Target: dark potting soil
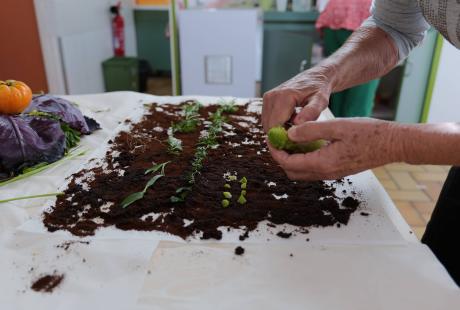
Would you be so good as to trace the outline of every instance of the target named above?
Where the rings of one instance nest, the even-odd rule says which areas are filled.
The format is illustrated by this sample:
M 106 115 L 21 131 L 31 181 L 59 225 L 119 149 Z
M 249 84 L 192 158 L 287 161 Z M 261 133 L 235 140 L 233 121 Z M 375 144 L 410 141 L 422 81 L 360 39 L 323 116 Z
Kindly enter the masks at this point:
M 236 255 L 243 255 L 245 251 L 245 249 L 243 247 L 239 246 L 237 247 L 236 247 L 234 252 L 235 252 Z
M 64 195 L 58 197 L 56 204 L 44 213 L 43 221 L 49 231 L 66 230 L 77 236 L 93 235 L 98 228 L 112 226 L 125 230 L 156 231 L 168 232 L 186 239 L 192 237 L 204 239 L 222 239 L 222 231 L 230 228 L 243 229 L 240 240 L 245 240 L 261 221 L 267 221 L 270 226 L 289 224 L 296 226 L 296 233 L 308 233 L 308 227 L 324 227 L 348 223 L 350 216 L 359 206 L 359 201 L 351 196 L 344 199 L 336 196 L 336 183 L 328 184 L 324 182 L 295 182 L 288 179 L 283 171 L 272 159 L 266 147 L 259 114 L 248 111 L 249 105 L 241 106 L 237 112 L 228 116 L 227 124 L 218 139 L 219 148 L 209 150 L 203 163 L 203 167 L 184 203 L 172 203 L 170 197 L 175 194 L 177 189 L 187 185 L 186 175 L 190 170 L 200 132 L 208 127 L 204 121 L 211 112 L 216 111 L 218 104 L 200 109 L 201 121 L 198 130 L 188 134 L 176 133 L 175 137 L 182 140 L 183 150 L 178 156 L 167 153 L 167 128 L 182 119 L 181 107 L 177 105 L 160 105 L 152 104 L 141 121 L 130 125 L 129 131 L 122 131 L 113 140 L 102 163 L 93 162 L 95 168 L 87 168 L 73 175 Z M 157 181 L 145 194 L 144 198 L 124 208 L 119 203 L 130 194 L 142 190 L 147 182 L 154 175 L 144 175 L 147 168 L 170 160 L 165 169 L 165 176 Z M 242 189 L 239 180 L 243 177 L 247 178 L 246 203 L 240 205 L 237 201 Z M 231 193 L 230 206 L 222 208 L 223 191 Z M 229 175 L 237 176 L 236 182 L 226 179 Z M 224 184 L 229 184 L 231 188 L 225 188 Z
M 49 293 L 53 292 L 54 289 L 60 285 L 64 278 L 64 274 L 58 275 L 60 274 L 55 274 L 51 275 L 45 275 L 41 277 L 34 282 L 31 287 L 32 290 L 39 292 L 45 292 Z

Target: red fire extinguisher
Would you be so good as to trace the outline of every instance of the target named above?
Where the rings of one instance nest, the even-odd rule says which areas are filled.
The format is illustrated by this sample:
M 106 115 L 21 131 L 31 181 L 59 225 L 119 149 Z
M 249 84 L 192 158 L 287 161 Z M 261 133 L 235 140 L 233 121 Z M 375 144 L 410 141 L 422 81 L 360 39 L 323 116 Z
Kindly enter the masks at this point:
M 114 56 L 121 57 L 125 56 L 125 48 L 124 25 L 124 20 L 120 13 L 121 9 L 121 2 L 118 2 L 116 6 L 111 6 L 110 11 L 114 16 L 112 20 L 112 24 L 113 42 Z

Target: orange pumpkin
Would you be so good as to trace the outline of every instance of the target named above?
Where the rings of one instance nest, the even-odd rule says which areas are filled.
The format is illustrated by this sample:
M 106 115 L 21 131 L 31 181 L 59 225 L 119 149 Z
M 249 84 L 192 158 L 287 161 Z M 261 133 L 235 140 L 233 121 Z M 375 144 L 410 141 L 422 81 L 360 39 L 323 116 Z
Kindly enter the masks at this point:
M 12 80 L 0 81 L 0 114 L 17 114 L 23 112 L 27 107 L 30 103 L 32 98 L 32 92 L 30 88 L 24 83 L 19 81 Z

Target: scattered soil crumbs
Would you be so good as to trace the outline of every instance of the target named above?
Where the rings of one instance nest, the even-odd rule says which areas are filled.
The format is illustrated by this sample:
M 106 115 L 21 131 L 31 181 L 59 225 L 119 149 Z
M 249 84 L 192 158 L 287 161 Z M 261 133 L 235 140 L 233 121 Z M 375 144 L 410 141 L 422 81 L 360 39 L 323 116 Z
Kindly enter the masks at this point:
M 292 233 L 288 233 L 281 231 L 280 230 L 277 234 L 278 237 L 287 239 L 288 237 L 289 239 L 292 235 Z
M 261 107 L 261 102 L 242 105 L 236 113 L 229 115 L 218 138 L 219 146 L 208 151 L 201 170 L 185 202 L 173 203 L 170 198 L 178 189 L 187 185 L 186 175 L 192 170 L 191 164 L 199 137 L 210 126 L 206 120 L 219 106 L 215 105 L 200 108 L 200 126 L 194 133 L 175 133 L 175 137 L 182 140 L 183 151 L 178 155 L 172 155 L 167 152 L 167 128 L 183 119 L 181 106 L 152 104 L 141 121 L 131 125 L 129 131 L 120 132 L 112 141 L 104 159 L 93 161 L 89 167 L 73 175 L 64 195 L 58 197 L 56 204 L 44 213 L 43 221 L 49 231 L 66 230 L 77 236 L 93 235 L 98 228 L 112 226 L 125 230 L 156 231 L 167 232 L 184 238 L 221 239 L 223 230 L 231 228 L 244 230 L 239 240 L 245 240 L 261 221 L 267 221 L 270 226 L 288 224 L 296 226 L 295 233 L 308 233 L 308 227 L 324 227 L 348 223 L 350 216 L 359 206 L 359 201 L 351 196 L 344 199 L 336 196 L 336 186 L 344 180 L 329 184 L 322 182 L 298 182 L 290 181 L 280 167 L 273 161 L 265 144 L 265 137 L 260 122 L 260 114 L 252 112 Z M 153 163 L 157 164 L 170 161 L 165 170 L 165 176 L 148 189 L 143 199 L 137 201 L 126 208 L 120 207 L 120 202 L 130 194 L 142 190 L 152 175 L 145 175 L 146 169 L 151 168 Z M 243 177 L 247 177 L 246 204 L 237 203 L 241 190 L 239 181 Z M 223 191 L 232 193 L 228 207 L 222 208 Z M 225 175 L 237 176 L 237 181 L 227 181 Z
M 72 245 L 77 244 L 83 244 L 88 245 L 89 243 L 89 241 L 66 241 L 61 244 L 57 245 L 56 248 L 65 249 L 63 250 L 68 251 Z
M 243 255 L 245 251 L 245 249 L 243 247 L 239 246 L 235 248 L 235 254 L 238 255 Z
M 31 289 L 38 292 L 45 292 L 49 293 L 53 292 L 54 289 L 59 286 L 64 278 L 64 274 L 60 275 L 55 274 L 53 275 L 45 275 L 41 277 L 32 284 Z

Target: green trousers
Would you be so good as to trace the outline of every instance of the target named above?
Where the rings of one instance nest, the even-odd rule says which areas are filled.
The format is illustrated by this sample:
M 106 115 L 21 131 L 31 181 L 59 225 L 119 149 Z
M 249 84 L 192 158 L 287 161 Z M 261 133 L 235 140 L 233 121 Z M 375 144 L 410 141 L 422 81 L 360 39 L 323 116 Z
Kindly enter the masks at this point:
M 376 79 L 364 84 L 345 90 L 341 92 L 332 94 L 330 101 L 329 107 L 334 115 L 337 117 L 366 117 L 371 115 L 373 109 L 375 96 L 379 81 L 380 80 Z M 325 27 L 324 32 L 324 47 L 326 56 L 329 56 L 342 46 L 351 34 L 353 32 L 345 29 L 333 30 Z

